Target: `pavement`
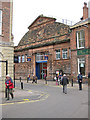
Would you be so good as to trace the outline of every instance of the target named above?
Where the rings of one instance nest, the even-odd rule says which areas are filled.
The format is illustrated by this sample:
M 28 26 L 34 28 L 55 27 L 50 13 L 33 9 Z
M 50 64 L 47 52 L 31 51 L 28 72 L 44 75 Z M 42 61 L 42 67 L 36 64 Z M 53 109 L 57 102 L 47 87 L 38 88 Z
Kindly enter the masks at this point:
M 42 100 L 45 100 L 48 96 L 48 94 L 43 92 L 31 90 L 23 89 L 25 88 L 22 89 L 18 87 L 19 88 L 15 87 L 17 88 L 14 88 L 14 93 L 13 91 L 14 95 L 14 99 L 11 98 L 11 96 L 10 96 L 10 100 L 7 101 L 5 97 L 5 93 L 3 93 L 5 92 L 1 93 L 0 94 L 2 94 L 2 103 L 0 105 L 4 105 L 17 104 L 29 102 L 34 102 Z M 40 85 L 44 85 L 52 87 L 62 87 L 62 85 L 56 85 L 56 82 L 54 81 L 47 81 L 47 85 L 46 82 L 43 80 L 39 80 L 38 79 L 37 84 L 36 83 L 32 83 L 32 81 L 28 81 L 28 84 L 27 81 L 23 80 L 22 83 L 23 81 L 23 87 L 24 85 L 25 84 Z M 73 84 L 73 88 L 70 82 L 68 86 L 69 88 L 78 89 L 78 84 L 76 83 Z M 88 84 L 83 84 L 83 89 L 88 89 Z M 16 83 L 19 84 L 20 82 L 21 81 L 17 80 Z

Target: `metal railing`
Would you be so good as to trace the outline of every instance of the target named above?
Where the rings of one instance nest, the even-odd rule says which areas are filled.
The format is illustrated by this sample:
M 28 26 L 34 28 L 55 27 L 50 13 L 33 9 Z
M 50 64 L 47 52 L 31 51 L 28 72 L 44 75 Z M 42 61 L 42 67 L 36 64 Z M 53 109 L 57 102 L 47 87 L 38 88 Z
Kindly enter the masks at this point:
M 36 55 L 36 61 L 41 61 L 45 60 L 46 62 L 48 59 L 48 55 Z

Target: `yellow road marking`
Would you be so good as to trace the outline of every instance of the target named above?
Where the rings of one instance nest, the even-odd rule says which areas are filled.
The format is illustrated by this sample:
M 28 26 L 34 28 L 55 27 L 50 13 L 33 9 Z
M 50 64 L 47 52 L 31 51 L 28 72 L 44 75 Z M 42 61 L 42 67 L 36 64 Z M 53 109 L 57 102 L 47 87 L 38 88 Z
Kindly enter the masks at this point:
M 28 101 L 29 101 L 29 99 L 23 99 L 21 100 Z
M 32 92 L 32 90 L 28 90 L 28 92 Z
M 19 102 L 10 103 L 0 104 L 0 106 L 3 105 L 1 106 L 10 105 L 17 104 L 30 103 L 41 101 L 46 100 L 48 98 L 49 94 L 45 93 L 42 93 L 38 98 L 40 100 L 35 100 L 23 99 L 21 99 L 25 101 Z M 39 98 L 41 97 L 43 96 L 45 97 L 40 99 Z M 44 96 L 44 95 L 45 95 L 46 96 Z

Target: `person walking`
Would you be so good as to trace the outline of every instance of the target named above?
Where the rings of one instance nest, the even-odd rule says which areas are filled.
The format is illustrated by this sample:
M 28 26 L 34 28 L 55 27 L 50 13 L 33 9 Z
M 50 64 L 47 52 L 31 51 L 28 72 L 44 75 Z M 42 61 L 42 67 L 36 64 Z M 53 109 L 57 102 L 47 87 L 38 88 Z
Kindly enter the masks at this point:
M 37 83 L 37 78 L 34 74 L 33 76 L 33 80 L 32 83 L 35 83 L 33 82 Z
M 61 74 L 60 72 L 59 79 L 60 84 L 61 84 L 62 74 L 62 72 Z
M 29 73 L 28 79 L 30 80 L 30 75 Z
M 66 74 L 64 74 L 62 80 L 63 89 L 63 93 L 67 94 L 67 84 L 69 84 L 68 77 L 67 79 Z
M 58 77 L 59 77 L 57 73 L 56 75 L 56 85 L 58 85 Z
M 46 82 L 46 73 L 44 73 L 44 78 Z
M 79 89 L 80 90 L 82 90 L 82 75 L 79 71 L 78 77 Z
M 6 75 L 5 85 L 6 85 L 5 95 L 5 99 L 6 97 L 8 101 L 9 99 L 9 93 L 11 95 L 12 99 L 14 98 L 13 91 L 14 86 L 13 83 L 12 78 L 8 75 Z
M 88 86 L 90 86 L 90 71 L 88 74 Z

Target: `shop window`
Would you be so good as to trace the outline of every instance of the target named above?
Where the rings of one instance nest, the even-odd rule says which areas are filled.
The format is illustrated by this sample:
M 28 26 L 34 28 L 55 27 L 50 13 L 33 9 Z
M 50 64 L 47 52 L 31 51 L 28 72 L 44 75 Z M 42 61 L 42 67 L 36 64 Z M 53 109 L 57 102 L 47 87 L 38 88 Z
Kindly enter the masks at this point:
M 31 61 L 31 56 L 27 56 L 27 61 Z
M 63 59 L 67 59 L 67 49 L 63 49 L 62 52 L 62 57 Z
M 85 35 L 83 34 L 85 34 L 83 30 L 79 31 L 77 33 L 76 39 L 77 37 L 77 48 L 80 49 L 85 47 Z
M 0 36 L 2 33 L 2 11 L 0 9 Z
M 78 74 L 80 72 L 84 77 L 85 75 L 85 58 L 78 58 Z
M 71 49 L 69 49 L 69 57 L 71 60 Z
M 14 63 L 18 63 L 18 56 L 14 56 Z
M 18 56 L 18 63 L 22 62 L 21 61 L 21 56 Z
M 25 58 L 25 62 L 27 62 L 27 59 L 28 55 L 26 53 Z
M 58 50 L 56 50 L 56 60 L 60 59 L 60 49 Z
M 22 55 L 22 62 L 25 62 L 24 55 Z

